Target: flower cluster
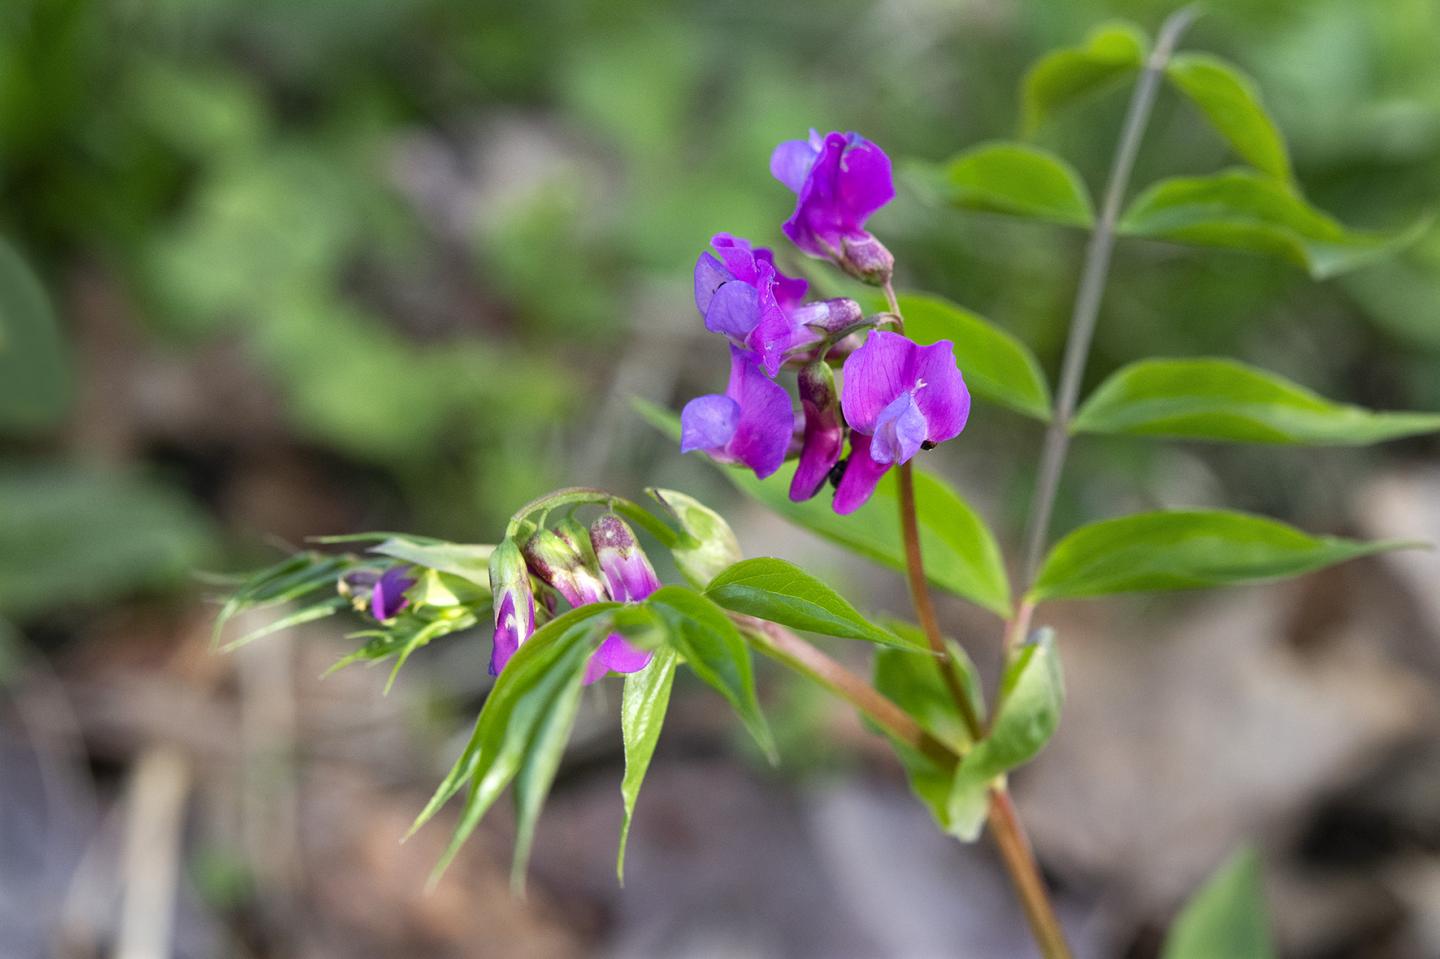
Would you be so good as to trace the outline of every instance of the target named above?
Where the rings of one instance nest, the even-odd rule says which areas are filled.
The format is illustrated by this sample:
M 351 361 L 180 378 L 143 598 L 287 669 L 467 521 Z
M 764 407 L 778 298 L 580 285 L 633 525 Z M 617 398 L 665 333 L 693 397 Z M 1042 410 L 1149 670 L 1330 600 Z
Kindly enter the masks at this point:
M 599 602 L 634 602 L 643 600 L 661 586 L 657 576 L 637 542 L 634 533 L 620 518 L 608 513 L 598 518 L 588 529 L 569 517 L 551 529 L 541 528 L 522 544 L 508 539 L 496 547 L 489 562 L 495 626 L 490 672 L 496 676 L 537 627 L 537 595 L 542 615 L 556 615 L 560 599 L 573 608 Z M 587 667 L 584 683 L 592 684 L 610 672 L 633 673 L 648 665 L 652 653 L 635 647 L 619 633 L 612 633 L 602 641 Z
M 682 412 L 681 451 L 701 450 L 720 462 L 744 464 L 762 479 L 776 472 L 787 459 L 798 458 L 788 495 L 797 502 L 815 497 L 828 479 L 835 485 L 834 510 L 845 515 L 868 501 L 882 476 L 893 466 L 961 433 L 969 413 L 969 395 L 948 340 L 923 347 L 898 333 L 872 329 L 887 317 L 867 319 L 857 301 L 845 298 L 805 302 L 806 281 L 781 274 L 771 251 L 721 232 L 697 261 L 694 273 L 695 302 L 707 329 L 729 339 L 730 378 L 725 392 L 691 399 Z M 771 173 L 797 195 L 796 208 L 782 230 L 802 252 L 832 261 L 858 280 L 889 287 L 894 257 L 863 227 L 868 217 L 894 197 L 889 159 L 879 147 L 854 133 L 811 133 L 808 139 L 780 143 L 771 159 Z M 777 377 L 786 365 L 798 367 L 799 413 Z M 832 364 L 842 361 L 841 386 L 837 392 Z M 853 348 L 856 333 L 871 328 L 862 346 Z

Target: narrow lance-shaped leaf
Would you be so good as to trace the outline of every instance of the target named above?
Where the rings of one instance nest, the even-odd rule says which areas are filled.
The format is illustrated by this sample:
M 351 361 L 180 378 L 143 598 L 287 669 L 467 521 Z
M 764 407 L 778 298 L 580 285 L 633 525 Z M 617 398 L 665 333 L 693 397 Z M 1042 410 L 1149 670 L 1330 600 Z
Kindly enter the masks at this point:
M 1089 33 L 1082 45 L 1051 52 L 1040 58 L 1027 72 L 1022 84 L 1023 131 L 1030 137 L 1049 116 L 1066 105 L 1101 92 L 1138 71 L 1143 65 L 1148 49 L 1148 37 L 1137 27 L 1122 20 L 1099 25 Z
M 665 718 L 679 655 L 673 649 L 663 648 L 656 651 L 650 664 L 644 669 L 625 677 L 621 707 L 621 726 L 625 758 L 625 770 L 622 782 L 623 817 L 616 863 L 617 877 L 623 886 L 625 856 L 634 810 L 640 789 L 654 753 Z
M 1254 81 L 1232 65 L 1214 56 L 1196 53 L 1180 53 L 1172 57 L 1166 68 L 1167 76 L 1176 87 L 1200 109 L 1210 123 L 1240 157 L 1260 171 L 1282 180 L 1288 180 L 1291 174 L 1289 156 L 1283 136 L 1261 102 L 1260 93 Z
M 987 735 L 966 754 L 957 769 L 947 801 L 952 833 L 967 842 L 979 837 L 988 809 L 988 791 L 994 778 L 1030 761 L 1044 748 L 1058 726 L 1064 699 L 1063 681 L 1053 631 L 1042 628 L 1033 639 L 1010 652 L 1002 678 L 994 720 Z
M 1429 226 L 1428 218 L 1398 232 L 1382 233 L 1350 230 L 1331 217 L 1308 204 L 1297 192 L 1275 178 L 1248 170 L 1234 169 L 1208 176 L 1172 178 L 1159 182 L 1140 195 L 1124 214 L 1118 229 L 1124 234 L 1188 244 L 1220 247 L 1280 256 L 1307 270 L 1314 278 L 1323 279 L 1372 263 L 1414 242 Z
M 1272 519 L 1229 511 L 1172 511 L 1140 514 L 1088 524 L 1065 536 L 1047 555 L 1028 598 L 1033 602 L 1131 592 L 1202 588 L 1266 581 L 1293 576 L 1362 556 L 1419 544 L 1399 541 L 1361 542 L 1337 537 L 1313 536 Z
M 661 617 L 668 631 L 668 641 L 685 659 L 695 675 L 725 697 L 767 757 L 776 762 L 774 741 L 760 708 L 756 694 L 749 646 L 724 611 L 712 601 L 695 591 L 677 586 L 666 586 L 652 594 L 644 603 Z
M 1010 614 L 1009 586 L 998 544 L 980 516 L 956 493 L 936 477 L 917 469 L 914 473 L 921 539 L 928 577 L 935 585 L 1005 617 Z M 871 560 L 903 571 L 905 563 L 897 506 L 898 492 L 893 470 L 882 479 L 871 501 L 849 516 L 836 515 L 826 493 L 799 504 L 790 500 L 788 492 L 794 468 L 791 464 L 765 480 L 759 480 L 749 471 L 715 464 L 736 487 L 784 518 Z M 678 441 L 680 424 L 674 414 L 638 400 L 635 407 L 662 433 Z
M 1242 849 L 1228 860 L 1191 899 L 1171 928 L 1162 953 L 1162 959 L 1209 959 L 1222 956 L 1228 959 L 1273 959 L 1275 954 L 1269 931 L 1258 858 L 1252 849 Z
M 1440 430 L 1440 413 L 1376 412 L 1355 406 L 1333 403 L 1274 374 L 1230 360 L 1202 358 L 1198 359 L 1150 359 L 1126 366 L 1107 379 L 1083 404 L 1071 428 L 1077 432 L 1142 435 L 1208 440 L 1276 444 L 1359 445 Z
M 938 173 L 938 190 L 947 203 L 961 208 L 1036 219 L 1074 226 L 1089 227 L 1094 219 L 1093 206 L 1087 190 L 1078 173 L 1064 160 L 1045 150 L 1028 144 L 997 141 L 978 145 L 962 152 L 943 164 Z
M 391 537 L 373 547 L 368 551 L 405 561 L 423 567 L 457 576 L 482 587 L 488 595 L 489 588 L 488 562 L 494 546 L 450 543 L 431 543 L 404 537 Z
M 957 363 L 972 394 L 1043 421 L 1050 419 L 1050 392 L 1038 362 L 1022 341 L 975 313 L 937 296 L 908 293 L 897 297 L 905 322 L 905 335 L 923 345 L 947 339 L 954 344 Z
M 826 584 L 793 564 L 774 558 L 756 558 L 739 561 L 715 577 L 705 591 L 705 595 L 724 608 L 804 631 L 880 644 L 911 647 L 901 637 L 867 620 L 846 600 Z
M 565 683 L 550 701 L 539 720 L 533 737 L 525 750 L 521 767 L 516 777 L 514 792 L 517 822 L 511 876 L 512 890 L 523 893 L 524 881 L 539 815 L 557 773 L 571 734 L 580 703 L 584 671 L 583 667 L 571 670 Z

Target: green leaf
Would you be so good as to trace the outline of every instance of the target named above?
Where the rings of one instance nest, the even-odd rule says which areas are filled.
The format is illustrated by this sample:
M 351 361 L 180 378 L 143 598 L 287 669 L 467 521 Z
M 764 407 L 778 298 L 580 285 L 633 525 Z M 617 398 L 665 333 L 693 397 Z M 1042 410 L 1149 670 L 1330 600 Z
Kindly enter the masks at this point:
M 1162 952 L 1162 959 L 1209 959 L 1222 956 L 1228 959 L 1272 959 L 1275 955 L 1269 932 L 1258 857 L 1252 849 L 1242 849 L 1231 857 L 1207 882 L 1190 901 L 1171 928 Z
M 898 299 L 905 321 L 905 334 L 922 345 L 948 339 L 954 344 L 957 363 L 972 394 L 1044 421 L 1049 421 L 1051 400 L 1048 386 L 1037 360 L 1022 341 L 977 314 L 937 296 L 918 294 L 901 294 Z
M 696 676 L 716 690 L 727 699 L 761 749 L 772 762 L 776 761 L 774 741 L 760 708 L 756 694 L 749 646 L 724 611 L 711 600 L 692 590 L 677 586 L 665 586 L 645 600 L 645 605 L 657 613 L 666 625 L 670 645 L 683 656 Z
M 1099 25 L 1088 34 L 1083 45 L 1054 51 L 1040 58 L 1027 72 L 1022 84 L 1023 130 L 1030 137 L 1051 114 L 1070 103 L 1103 91 L 1143 67 L 1148 48 L 1148 36 L 1131 23 L 1116 21 Z
M 532 739 L 525 750 L 522 764 L 515 781 L 515 799 L 517 822 L 511 876 L 512 890 L 523 894 L 524 881 L 539 815 L 557 773 L 572 731 L 580 703 L 585 659 L 580 658 L 580 668 L 571 668 L 564 673 L 569 679 L 551 699 L 541 716 Z
M 494 547 L 490 545 L 477 545 L 422 541 L 414 538 L 393 536 L 370 548 L 369 552 L 387 556 L 420 566 L 457 576 L 483 588 L 488 596 L 489 588 L 488 562 Z
M 868 621 L 847 601 L 829 586 L 793 564 L 774 558 L 756 558 L 738 562 L 716 576 L 705 590 L 705 595 L 724 608 L 800 630 L 843 638 L 856 639 L 883 645 L 914 647 L 895 634 Z
M 19 624 L 48 610 L 97 603 L 142 590 L 172 588 L 183 583 L 213 549 L 212 526 L 181 491 L 138 477 L 55 465 L 0 469 L 0 612 Z
M 600 602 L 568 611 L 536 631 L 519 649 L 503 669 L 483 706 L 469 743 L 410 829 L 411 835 L 468 783 L 467 798 L 452 840 L 432 875 L 432 882 L 438 879 L 463 844 L 511 780 L 519 773 L 543 719 L 580 676 L 594 648 L 594 639 L 617 604 Z
M 325 599 L 335 598 L 334 591 L 341 576 L 355 564 L 351 557 L 330 556 L 314 552 L 302 552 L 290 556 L 271 566 L 252 574 L 236 587 L 217 615 L 212 634 L 212 642 L 217 642 L 229 620 L 243 611 L 266 608 L 283 603 L 292 603 L 321 590 L 326 594 Z M 254 633 L 231 642 L 226 648 L 232 648 L 259 637 Z M 264 626 L 266 633 L 275 631 Z M 349 601 L 342 598 L 341 607 Z
M 623 803 L 623 819 L 616 862 L 617 878 L 623 886 L 625 853 L 634 810 L 640 789 L 652 758 L 665 717 L 678 660 L 676 652 L 671 649 L 659 649 L 647 668 L 625 676 L 621 708 L 621 725 L 625 759 L 625 770 L 621 788 Z
M 1043 564 L 1028 598 L 1031 602 L 1132 592 L 1203 588 L 1257 582 L 1289 577 L 1366 555 L 1418 545 L 1399 541 L 1360 542 L 1341 538 L 1309 535 L 1276 520 L 1230 511 L 1175 511 L 1146 513 L 1092 523 L 1075 530 L 1053 547 Z
M 671 548 L 672 554 L 681 573 L 695 586 L 704 587 L 716 574 L 741 559 L 742 553 L 734 532 L 722 516 L 692 497 L 674 490 L 651 488 L 645 492 L 668 510 L 686 535 Z
M 1440 413 L 1375 412 L 1355 406 L 1334 403 L 1278 376 L 1244 364 L 1224 359 L 1150 359 L 1126 366 L 1107 379 L 1083 404 L 1071 428 L 1076 432 L 1160 436 L 1207 440 L 1277 444 L 1358 445 L 1440 430 Z
M 1281 180 L 1288 180 L 1291 176 L 1289 156 L 1283 136 L 1262 104 L 1258 88 L 1252 79 L 1230 64 L 1216 57 L 1198 53 L 1180 53 L 1172 57 L 1166 68 L 1167 76 L 1176 87 L 1195 104 L 1240 157 L 1259 170 Z
M 1063 681 L 1053 631 L 1044 628 L 1032 642 L 1025 643 L 1009 653 L 1000 688 L 995 718 L 987 735 L 965 755 L 955 773 L 947 799 L 951 832 L 963 841 L 974 841 L 981 833 L 988 810 L 988 790 L 996 778 L 1036 757 L 1057 729 L 1064 698 Z
M 72 390 L 72 378 L 68 353 L 46 292 L 25 261 L 8 242 L 0 240 L 0 432 L 32 434 L 57 426 L 67 411 Z
M 222 652 L 231 652 L 261 638 L 310 622 L 317 621 L 328 617 L 349 605 L 349 600 L 340 596 L 331 596 L 319 602 L 301 607 L 288 614 L 225 644 L 222 648 Z
M 915 486 L 922 547 L 929 579 L 938 587 L 1006 617 L 1010 615 L 1009 584 L 998 545 L 979 515 L 956 493 L 936 477 L 916 469 Z M 705 456 L 705 460 L 722 471 L 736 487 L 791 522 L 867 558 L 902 571 L 905 565 L 898 510 L 898 490 L 893 470 L 882 479 L 871 501 L 849 516 L 836 515 L 826 494 L 798 503 L 789 500 L 788 489 L 795 466 L 789 464 L 767 479 L 759 480 L 748 470 L 723 466 Z M 635 408 L 662 433 L 678 441 L 680 420 L 674 414 L 638 400 Z
M 1402 231 L 1391 233 L 1353 231 L 1313 207 L 1287 185 L 1268 176 L 1248 170 L 1234 169 L 1207 176 L 1171 178 L 1150 187 L 1131 204 L 1118 227 L 1123 234 L 1188 244 L 1220 247 L 1280 256 L 1307 270 L 1314 278 L 1323 279 L 1375 262 L 1414 242 L 1430 225 L 1426 219 Z
M 1093 206 L 1086 188 L 1076 171 L 1062 159 L 1047 151 L 1027 144 L 997 141 L 981 144 L 964 151 L 945 163 L 939 173 L 938 186 L 942 196 L 952 205 L 966 209 L 1038 219 L 1067 225 L 1087 227 L 1094 221 Z

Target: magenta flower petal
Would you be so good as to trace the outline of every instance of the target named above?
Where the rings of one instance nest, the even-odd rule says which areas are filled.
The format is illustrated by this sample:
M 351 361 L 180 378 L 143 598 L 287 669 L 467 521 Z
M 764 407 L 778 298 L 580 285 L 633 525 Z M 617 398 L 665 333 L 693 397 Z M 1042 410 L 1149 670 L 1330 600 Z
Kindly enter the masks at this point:
M 740 404 L 728 396 L 713 394 L 691 399 L 681 412 L 681 453 L 697 450 L 714 450 L 726 448 L 734 436 L 741 416 Z
M 702 252 L 696 263 L 693 275 L 695 305 L 703 317 L 708 311 L 713 297 L 720 286 L 734 278 L 710 252 Z
M 397 566 L 385 571 L 374 584 L 371 599 L 371 612 L 376 620 L 387 621 L 398 615 L 410 602 L 403 594 L 417 582 L 405 567 Z
M 789 351 L 815 341 L 816 334 L 790 315 L 803 301 L 807 285 L 803 279 L 787 277 L 776 269 L 772 250 L 752 247 L 747 240 L 724 233 L 712 237 L 712 246 L 719 257 L 704 252 L 697 261 L 694 273 L 694 294 L 697 307 L 704 316 L 707 329 L 727 336 L 732 342 L 757 352 L 769 376 L 775 376 Z
M 498 675 L 522 643 L 535 632 L 535 606 L 529 571 L 519 547 L 513 541 L 507 539 L 498 545 L 492 554 L 489 565 L 490 584 L 495 603 L 494 620 L 495 625 L 492 654 L 489 668 L 491 675 Z
M 755 287 L 736 281 L 727 281 L 716 290 L 704 315 L 705 328 L 710 331 L 724 334 L 735 339 L 744 340 L 761 323 L 762 297 Z
M 851 431 L 851 453 L 833 499 L 833 508 L 837 514 L 847 515 L 860 508 L 871 498 L 879 481 L 890 468 L 890 464 L 877 462 L 872 455 L 870 437 L 862 433 Z
M 771 155 L 771 174 L 797 194 L 797 206 L 782 230 L 802 251 L 818 257 L 842 256 L 846 240 L 868 239 L 863 226 L 870 215 L 894 197 L 890 160 L 880 148 L 857 134 L 828 133 L 822 140 L 812 134 L 811 141 L 786 141 Z
M 899 396 L 881 412 L 877 420 L 872 440 L 870 454 L 877 463 L 899 464 L 906 462 L 919 451 L 927 436 L 927 422 L 916 402 L 915 392 L 907 391 Z
M 873 434 L 881 414 L 900 394 L 913 387 L 915 376 L 915 354 L 918 348 L 911 340 L 897 333 L 877 330 L 871 333 L 862 347 L 847 357 L 843 365 L 844 379 L 842 394 L 842 407 L 847 421 L 851 427 L 863 433 Z
M 660 587 L 660 581 L 629 526 L 613 514 L 605 514 L 595 520 L 590 529 L 590 539 L 611 595 L 616 601 L 631 602 L 646 599 Z
M 681 451 L 703 450 L 721 462 L 743 462 L 762 478 L 775 472 L 783 462 L 795 428 L 795 415 L 786 391 L 763 373 L 751 353 L 731 345 L 732 369 L 726 394 L 705 396 L 689 401 L 682 412 Z
M 915 358 L 915 374 L 917 386 L 914 393 L 916 403 L 927 424 L 926 441 L 937 444 L 953 438 L 963 430 L 967 422 L 971 404 L 970 395 L 955 359 L 952 344 L 948 341 L 940 341 L 932 345 L 919 348 Z

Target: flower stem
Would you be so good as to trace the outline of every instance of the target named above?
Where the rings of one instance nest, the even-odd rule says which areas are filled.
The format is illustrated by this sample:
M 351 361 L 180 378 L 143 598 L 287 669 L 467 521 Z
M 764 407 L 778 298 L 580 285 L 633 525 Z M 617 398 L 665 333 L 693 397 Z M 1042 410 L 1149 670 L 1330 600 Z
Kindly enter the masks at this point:
M 1046 542 L 1059 483 L 1068 448 L 1070 428 L 1106 284 L 1118 218 L 1138 150 L 1164 70 L 1182 33 L 1195 18 L 1199 10 L 1193 6 L 1178 10 L 1163 23 L 1153 51 L 1135 87 L 1127 111 L 1119 141 L 1109 174 L 1100 216 L 1088 242 L 1085 261 L 1074 304 L 1053 415 L 1047 430 L 1026 537 L 1024 580 L 1029 584 L 1037 570 Z
M 906 712 L 864 680 L 783 626 L 743 615 L 732 614 L 744 632 L 762 653 L 797 671 L 848 702 L 890 736 L 920 752 L 943 767 L 952 767 L 961 761 L 961 755 L 950 745 L 930 735 Z M 1068 959 L 1070 955 L 1023 827 L 1006 788 L 998 784 L 989 794 L 988 825 L 1042 954 L 1047 959 Z
M 1002 780 L 997 782 L 989 794 L 988 825 L 1024 911 L 1033 936 L 1045 959 L 1069 959 L 1070 953 L 1021 822 Z M 926 578 L 919 534 L 912 465 L 908 461 L 899 467 L 897 476 L 900 515 L 908 584 L 916 614 L 929 646 L 935 652 L 941 677 L 973 740 L 979 741 L 985 731 L 974 705 L 959 679 L 944 640 Z M 884 290 L 892 313 L 896 315 L 903 333 L 903 319 L 892 284 L 886 281 Z

